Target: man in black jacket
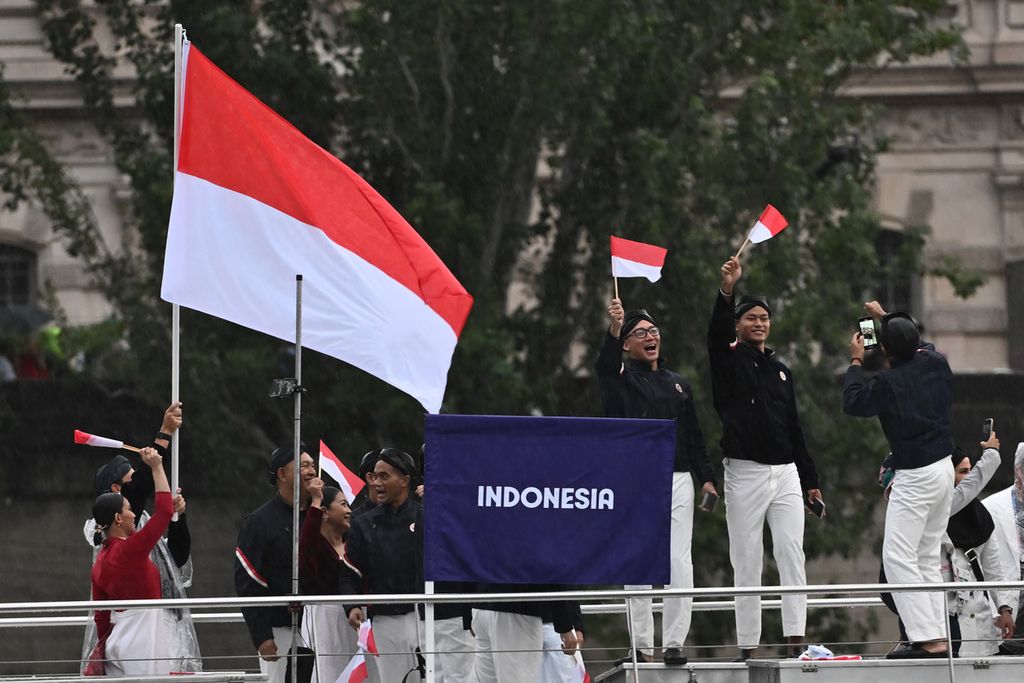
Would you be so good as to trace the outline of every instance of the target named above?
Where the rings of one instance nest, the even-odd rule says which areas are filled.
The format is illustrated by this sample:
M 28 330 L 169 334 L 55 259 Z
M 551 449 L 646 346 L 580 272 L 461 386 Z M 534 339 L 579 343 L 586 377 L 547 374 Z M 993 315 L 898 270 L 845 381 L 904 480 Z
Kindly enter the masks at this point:
M 360 583 L 351 576 L 343 577 L 342 593 L 403 594 L 424 592 L 423 567 L 422 505 L 409 495 L 417 468 L 411 456 L 397 449 L 385 448 L 380 451 L 372 485 L 376 488 L 377 506 L 353 520 L 347 539 L 346 552 L 348 559 L 363 575 Z M 369 616 L 372 620 L 374 636 L 379 651 L 378 666 L 382 682 L 401 681 L 409 671 L 418 667 L 416 651 L 420 646 L 418 614 L 413 604 L 377 604 L 369 606 Z M 361 606 L 346 606 L 350 624 L 357 629 L 365 618 Z
M 892 454 L 892 466 L 895 471 L 886 514 L 882 556 L 886 577 L 890 583 L 941 583 L 941 541 L 948 522 L 954 485 L 954 473 L 947 460 L 953 449 L 950 421 L 952 402 L 952 373 L 947 361 L 929 344 L 922 344 L 918 327 L 906 313 L 886 314 L 876 301 L 865 304 L 870 314 L 881 319 L 880 345 L 890 360 L 890 368 L 866 381 L 863 370 L 864 342 L 858 331 L 850 342 L 851 361 L 843 385 L 843 409 L 847 414 L 864 417 L 878 416 Z M 942 592 L 897 592 L 892 595 L 913 647 L 894 656 L 905 657 L 945 657 L 948 649 L 945 638 L 946 611 Z
M 660 353 L 660 330 L 645 309 L 624 312 L 620 299 L 612 299 L 608 309 L 610 323 L 595 366 L 605 415 L 609 417 L 667 419 L 676 422 L 676 441 L 672 494 L 670 550 L 671 558 L 669 588 L 693 588 L 693 572 L 691 551 L 694 507 L 694 481 L 699 482 L 703 492 L 717 495 L 713 470 L 706 453 L 703 435 L 697 419 L 692 388 L 684 377 L 665 368 Z M 687 661 L 682 649 L 690 626 L 692 598 L 666 598 L 664 604 L 662 640 L 666 665 L 684 665 Z M 650 600 L 632 599 L 630 603 L 631 623 L 639 661 L 653 661 L 654 620 Z M 626 586 L 628 590 L 651 586 Z
M 803 545 L 805 501 L 821 501 L 816 467 L 808 452 L 798 413 L 792 373 L 766 345 L 771 325 L 771 310 L 765 298 L 743 296 L 737 303 L 734 288 L 743 273 L 739 260 L 734 256 L 721 267 L 721 284 L 709 326 L 708 343 L 714 404 L 723 424 L 721 444 L 724 453 L 726 514 L 730 540 L 730 556 L 736 586 L 760 586 L 763 561 L 763 527 L 767 520 L 772 536 L 775 559 L 782 585 L 806 585 Z M 750 657 L 760 642 L 761 631 L 760 597 L 736 597 L 737 642 L 743 659 Z M 783 595 L 782 602 L 783 632 L 791 645 L 798 646 L 804 639 L 806 619 L 806 595 Z
M 235 555 L 235 584 L 237 594 L 241 597 L 288 595 L 292 593 L 293 515 L 295 461 L 293 445 L 278 447 L 272 454 L 268 476 L 276 491 L 275 496 L 245 518 L 239 533 Z M 291 615 L 286 606 L 242 607 L 242 613 L 260 657 L 260 671 L 268 676 L 268 683 L 285 683 L 290 657 L 281 656 L 294 646 L 297 650 L 307 649 L 300 633 L 296 642 L 292 642 Z M 310 500 L 309 484 L 316 476 L 314 461 L 302 445 L 300 449 L 300 527 Z M 303 658 L 299 664 L 299 681 L 309 681 L 312 665 L 311 658 Z

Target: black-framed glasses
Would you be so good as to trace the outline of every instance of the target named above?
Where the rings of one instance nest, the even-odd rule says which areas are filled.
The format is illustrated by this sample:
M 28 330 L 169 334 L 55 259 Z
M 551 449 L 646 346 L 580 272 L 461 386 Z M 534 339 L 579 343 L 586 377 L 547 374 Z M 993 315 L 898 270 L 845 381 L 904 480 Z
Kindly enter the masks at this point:
M 650 334 L 651 336 L 656 338 L 660 336 L 660 329 L 656 326 L 652 326 L 647 328 L 637 328 L 630 332 L 630 335 L 641 340 L 646 338 Z

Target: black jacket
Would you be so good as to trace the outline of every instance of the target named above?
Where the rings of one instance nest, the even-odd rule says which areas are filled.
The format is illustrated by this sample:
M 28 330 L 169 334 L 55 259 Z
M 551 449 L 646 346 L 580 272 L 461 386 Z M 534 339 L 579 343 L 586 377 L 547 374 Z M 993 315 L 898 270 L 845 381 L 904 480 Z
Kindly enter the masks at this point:
M 725 457 L 772 465 L 796 463 L 803 491 L 819 488 L 816 467 L 808 452 L 798 412 L 792 371 L 777 359 L 770 348 L 763 353 L 736 339 L 733 297 L 726 298 L 720 291 L 717 296 L 708 332 L 708 343 L 714 404 L 723 424 L 721 444 Z
M 234 565 L 236 593 L 241 597 L 289 595 L 292 591 L 292 508 L 276 496 L 245 518 L 238 536 Z M 243 607 L 241 611 L 249 629 L 253 644 L 257 647 L 265 641 L 273 638 L 272 627 L 291 626 L 291 614 L 285 606 L 266 607 Z M 305 518 L 305 511 L 300 511 L 300 526 Z
M 389 505 L 379 505 L 362 515 L 353 518 L 346 542 L 346 552 L 349 562 L 362 573 L 362 580 L 358 581 L 349 576 L 342 576 L 341 593 L 395 594 L 422 593 L 424 588 L 423 569 L 422 505 L 410 497 L 397 509 Z M 370 618 L 376 615 L 399 615 L 411 612 L 414 606 L 410 604 L 369 605 Z M 347 612 L 358 605 L 346 605 Z
M 510 602 L 477 603 L 474 608 L 492 611 L 538 617 L 543 622 L 552 622 L 557 633 L 566 633 L 575 628 L 578 622 L 582 626 L 582 615 L 577 613 L 574 602 L 566 600 L 562 601 L 530 602 L 526 601 Z M 558 584 L 499 584 L 479 583 L 476 592 L 485 593 L 507 593 L 552 592 L 567 590 L 567 586 Z
M 858 364 L 851 364 L 844 379 L 843 394 L 843 411 L 850 415 L 865 417 L 878 416 L 892 453 L 892 467 L 897 470 L 923 467 L 949 456 L 953 449 L 950 421 L 952 402 L 952 372 L 945 358 L 936 352 L 931 344 L 923 344 L 909 361 L 895 363 L 866 382 L 863 368 Z
M 594 367 L 599 381 L 604 412 L 607 417 L 667 419 L 676 421 L 676 436 L 674 470 L 678 472 L 690 472 L 697 483 L 715 482 L 714 472 L 707 455 L 703 435 L 697 418 L 691 385 L 680 375 L 663 368 L 659 358 L 657 371 L 652 370 L 648 363 L 630 359 L 623 362 L 621 342 L 607 332 Z

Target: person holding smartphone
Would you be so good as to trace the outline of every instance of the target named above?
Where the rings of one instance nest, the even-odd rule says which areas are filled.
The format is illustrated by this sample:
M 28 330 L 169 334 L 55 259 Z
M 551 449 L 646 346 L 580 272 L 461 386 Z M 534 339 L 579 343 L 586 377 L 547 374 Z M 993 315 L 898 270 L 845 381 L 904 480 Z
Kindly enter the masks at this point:
M 952 405 L 952 372 L 946 359 L 935 351 L 933 345 L 922 342 L 916 322 L 906 313 L 887 314 L 877 302 L 868 302 L 865 309 L 881 321 L 880 344 L 891 366 L 868 380 L 863 371 L 864 339 L 858 330 L 850 340 L 850 364 L 843 384 L 843 411 L 857 417 L 878 417 L 890 447 L 894 472 L 886 515 L 882 555 L 886 577 L 891 584 L 938 583 L 942 580 L 940 569 L 941 543 L 949 518 L 955 478 L 948 459 L 953 451 L 950 417 Z M 930 592 L 897 592 L 892 595 L 913 647 L 888 654 L 889 658 L 946 657 L 948 648 L 945 638 L 946 610 L 942 591 Z
M 692 388 L 684 377 L 667 369 L 660 354 L 661 342 L 660 330 L 652 316 L 644 309 L 625 312 L 619 299 L 611 299 L 607 311 L 610 322 L 595 365 L 605 415 L 611 417 L 664 419 L 675 420 L 677 429 L 672 494 L 670 553 L 670 588 L 693 588 L 693 572 L 691 551 L 694 501 L 694 481 L 698 482 L 709 501 L 717 495 L 714 473 L 706 452 L 703 434 L 698 421 Z M 687 663 L 683 648 L 691 620 L 692 598 L 665 598 L 663 615 L 663 658 L 666 665 L 678 667 Z M 631 630 L 634 634 L 638 661 L 653 661 L 654 620 L 651 600 L 632 599 L 630 604 L 632 617 Z M 646 588 L 650 586 L 627 586 L 626 588 Z
M 815 464 L 808 451 L 798 412 L 792 373 L 766 344 L 771 327 L 772 310 L 764 297 L 745 296 L 737 298 L 735 288 L 743 273 L 739 259 L 733 256 L 720 268 L 721 282 L 709 326 L 708 343 L 714 404 L 723 424 L 721 445 L 725 456 L 725 505 L 735 586 L 760 586 L 763 562 L 763 532 L 766 521 L 772 534 L 774 555 L 782 585 L 806 585 L 805 557 L 803 547 L 805 509 L 823 517 L 824 507 Z M 737 639 L 741 660 L 750 658 L 759 644 L 761 633 L 760 597 L 754 595 L 735 598 Z M 806 623 L 806 596 L 789 594 L 782 597 L 783 633 L 792 649 L 802 649 Z

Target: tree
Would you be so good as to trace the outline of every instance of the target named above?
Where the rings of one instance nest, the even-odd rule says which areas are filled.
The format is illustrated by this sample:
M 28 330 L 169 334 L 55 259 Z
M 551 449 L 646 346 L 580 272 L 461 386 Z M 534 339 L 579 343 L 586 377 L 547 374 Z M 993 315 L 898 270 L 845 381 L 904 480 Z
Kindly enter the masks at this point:
M 93 17 L 76 0 L 38 0 L 51 50 L 79 80 L 85 103 L 132 185 L 132 222 L 140 237 L 137 253 L 108 259 L 80 250 L 121 315 L 144 390 L 166 394 L 168 307 L 156 299 L 171 190 L 171 23 L 180 20 L 203 51 L 244 86 L 360 172 L 416 226 L 477 299 L 453 361 L 445 407 L 448 412 L 589 415 L 600 411 L 588 370 L 603 328 L 609 285 L 607 235 L 614 233 L 670 248 L 661 283 L 621 282 L 623 300 L 656 311 L 671 365 L 694 381 L 709 444 L 720 435 L 710 404 L 704 337 L 720 264 L 734 252 L 756 213 L 771 200 L 793 223 L 782 237 L 747 251 L 744 291 L 769 293 L 779 314 L 771 342 L 795 370 L 811 449 L 818 461 L 829 506 L 828 526 L 809 524 L 807 553 L 851 555 L 875 540 L 873 468 L 885 451 L 878 430 L 840 418 L 837 371 L 846 361 L 845 343 L 878 264 L 872 240 L 880 226 L 869 205 L 878 141 L 872 135 L 875 110 L 838 92 L 851 72 L 956 48 L 958 33 L 935 23 L 945 0 L 839 3 L 810 0 L 722 0 L 680 3 L 656 0 L 519 0 L 508 2 L 365 0 L 356 4 L 309 0 L 135 2 L 99 0 L 116 42 L 112 47 L 95 43 Z M 288 436 L 287 412 L 264 398 L 267 379 L 287 373 L 280 345 L 221 321 L 184 312 L 183 393 L 190 399 L 192 440 L 205 451 L 237 455 L 201 466 L 214 480 L 236 474 L 234 462 Z M 384 442 L 415 450 L 422 434 L 419 408 L 410 398 L 335 361 L 310 354 L 306 429 L 350 456 Z M 699 518 L 696 535 L 699 586 L 728 581 L 724 518 Z M 136 108 L 125 113 L 113 105 L 115 56 L 134 65 Z M 699 631 L 700 642 L 724 642 L 730 628 L 724 616 Z

